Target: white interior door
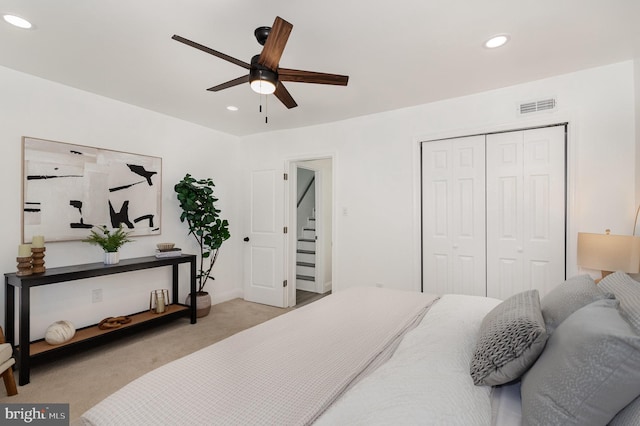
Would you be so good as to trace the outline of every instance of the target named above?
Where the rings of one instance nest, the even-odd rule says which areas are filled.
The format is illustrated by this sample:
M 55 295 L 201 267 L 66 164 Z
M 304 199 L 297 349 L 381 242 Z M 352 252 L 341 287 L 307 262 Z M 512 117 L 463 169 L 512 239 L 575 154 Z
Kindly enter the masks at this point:
M 485 213 L 485 136 L 467 137 L 422 143 L 423 261 L 423 291 L 436 294 L 457 293 L 485 296 L 486 292 Z
M 251 170 L 249 182 L 250 203 L 248 221 L 245 228 L 248 232 L 245 238 L 245 263 L 244 296 L 245 300 L 280 307 L 285 307 L 285 288 L 283 284 L 285 267 L 284 260 L 284 192 L 285 188 L 282 170 L 269 169 L 265 170 Z
M 503 299 L 524 290 L 535 288 L 543 295 L 565 279 L 565 148 L 564 125 L 545 128 L 488 135 L 486 144 L 487 178 L 487 296 Z

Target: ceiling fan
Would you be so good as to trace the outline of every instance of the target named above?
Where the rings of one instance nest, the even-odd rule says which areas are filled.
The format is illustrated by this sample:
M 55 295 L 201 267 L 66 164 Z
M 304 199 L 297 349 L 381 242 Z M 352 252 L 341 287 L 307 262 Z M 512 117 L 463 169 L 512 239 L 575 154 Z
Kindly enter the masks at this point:
M 203 51 L 249 70 L 248 74 L 207 89 L 215 92 L 249 82 L 253 90 L 262 94 L 273 94 L 289 109 L 298 105 L 282 83 L 284 81 L 337 85 L 347 86 L 349 76 L 283 68 L 279 68 L 279 62 L 292 29 L 293 25 L 280 17 L 276 17 L 272 27 L 258 27 L 254 33 L 257 41 L 264 46 L 261 53 L 253 57 L 250 64 L 177 35 L 173 35 L 172 39 Z

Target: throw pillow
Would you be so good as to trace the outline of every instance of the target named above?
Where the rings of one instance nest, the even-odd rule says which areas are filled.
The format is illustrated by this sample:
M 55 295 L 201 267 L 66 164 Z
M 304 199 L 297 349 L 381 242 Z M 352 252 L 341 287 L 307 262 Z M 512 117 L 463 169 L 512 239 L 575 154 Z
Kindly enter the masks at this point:
M 640 395 L 635 400 L 628 405 L 614 417 L 608 426 L 619 426 L 640 425 Z
M 606 294 L 598 288 L 595 282 L 590 276 L 585 274 L 570 278 L 561 284 L 557 286 L 540 300 L 541 310 L 545 323 L 547 334 L 551 335 L 558 325 L 574 312 L 583 307 L 597 300 L 613 297 L 609 294 Z
M 537 361 L 522 378 L 521 388 L 523 421 L 530 425 L 571 424 L 576 425 L 605 425 L 624 407 L 640 394 L 640 338 L 617 310 L 618 301 L 614 299 L 603 299 L 581 308 L 559 325 L 548 341 L 545 349 Z
M 470 373 L 475 385 L 489 385 L 494 386 L 510 382 L 520 377 L 535 361 L 543 350 L 547 337 L 543 319 L 540 309 L 539 294 L 537 290 L 530 290 L 515 295 L 505 300 L 486 315 L 481 325 L 478 338 L 470 366 Z
M 631 324 L 636 330 L 636 332 L 640 332 L 640 282 L 633 279 L 624 272 L 618 271 L 603 278 L 598 285 L 602 291 L 612 293 L 620 302 L 620 309 L 623 315 Z

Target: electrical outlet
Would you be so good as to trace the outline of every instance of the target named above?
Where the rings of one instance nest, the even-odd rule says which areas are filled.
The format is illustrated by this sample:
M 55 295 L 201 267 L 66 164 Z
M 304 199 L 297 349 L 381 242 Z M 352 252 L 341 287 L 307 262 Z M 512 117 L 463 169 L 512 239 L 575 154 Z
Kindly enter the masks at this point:
M 92 290 L 92 303 L 95 303 L 102 302 L 103 298 L 103 296 L 102 289 L 96 289 Z

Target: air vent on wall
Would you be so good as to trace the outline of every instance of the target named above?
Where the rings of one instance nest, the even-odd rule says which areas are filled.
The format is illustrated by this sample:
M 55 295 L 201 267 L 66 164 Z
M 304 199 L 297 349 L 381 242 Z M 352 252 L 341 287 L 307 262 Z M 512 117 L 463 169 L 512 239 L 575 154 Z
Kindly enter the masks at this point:
M 526 102 L 519 105 L 519 114 L 525 114 L 554 109 L 556 106 L 556 100 L 552 98 L 541 100 L 536 101 Z

